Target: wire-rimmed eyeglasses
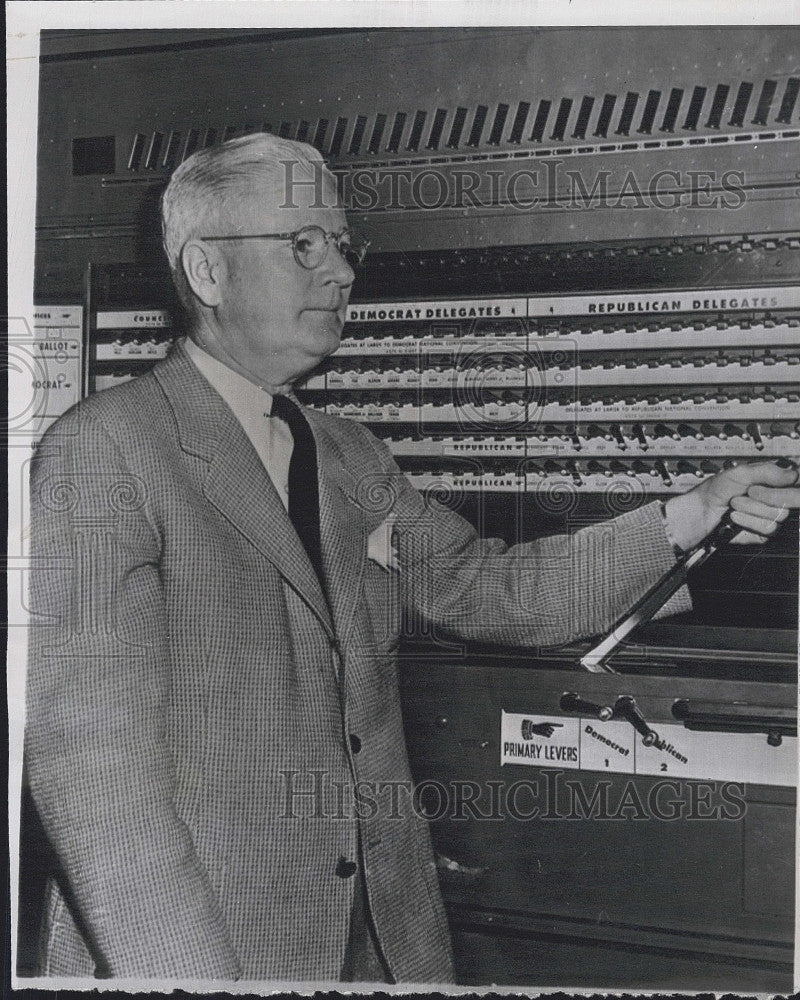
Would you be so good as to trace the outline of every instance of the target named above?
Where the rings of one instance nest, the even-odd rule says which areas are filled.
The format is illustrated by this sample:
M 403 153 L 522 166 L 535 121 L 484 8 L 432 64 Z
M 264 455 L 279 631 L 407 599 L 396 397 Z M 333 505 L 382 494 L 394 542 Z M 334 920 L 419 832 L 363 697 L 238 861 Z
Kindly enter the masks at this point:
M 239 241 L 253 239 L 284 240 L 291 241 L 294 256 L 298 264 L 305 269 L 312 270 L 321 266 L 327 257 L 329 247 L 332 241 L 344 259 L 354 268 L 362 265 L 370 242 L 363 240 L 347 228 L 338 233 L 326 232 L 322 227 L 310 225 L 293 232 L 260 234 L 203 236 L 199 238 L 208 241 Z

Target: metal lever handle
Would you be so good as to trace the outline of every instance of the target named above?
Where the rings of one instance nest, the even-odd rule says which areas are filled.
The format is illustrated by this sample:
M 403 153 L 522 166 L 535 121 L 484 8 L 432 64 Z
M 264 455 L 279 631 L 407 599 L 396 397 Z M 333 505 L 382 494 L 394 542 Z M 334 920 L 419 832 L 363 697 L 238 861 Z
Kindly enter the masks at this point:
M 639 711 L 632 696 L 619 696 L 614 703 L 613 707 L 607 705 L 603 706 L 586 700 L 573 692 L 566 692 L 561 697 L 559 706 L 562 711 L 594 716 L 602 721 L 609 721 L 613 719 L 623 719 L 629 722 L 641 736 L 645 746 L 657 745 L 660 741 L 660 737 L 648 724 Z
M 703 544 L 702 548 L 706 548 L 711 547 L 713 551 L 732 540 L 738 533 L 742 531 L 741 527 L 733 523 L 730 519 L 730 515 L 728 512 L 723 518 L 721 522 L 713 532 L 711 533 Z
M 716 529 L 682 563 L 676 563 L 633 607 L 613 628 L 603 640 L 580 659 L 580 664 L 584 669 L 594 672 L 617 672 L 606 662 L 632 631 L 641 625 L 647 623 L 666 602 L 685 582 L 689 570 L 701 565 L 721 546 L 726 544 L 742 529 L 731 522 L 727 514 Z
M 559 705 L 561 711 L 579 713 L 583 715 L 592 715 L 603 721 L 608 721 L 613 717 L 614 709 L 609 705 L 602 706 L 598 704 L 584 700 L 578 695 L 571 692 L 562 694 Z
M 642 741 L 645 746 L 653 746 L 659 742 L 659 736 L 648 724 L 637 708 L 634 698 L 630 696 L 620 696 L 616 701 L 614 707 L 614 716 L 626 719 L 642 737 Z

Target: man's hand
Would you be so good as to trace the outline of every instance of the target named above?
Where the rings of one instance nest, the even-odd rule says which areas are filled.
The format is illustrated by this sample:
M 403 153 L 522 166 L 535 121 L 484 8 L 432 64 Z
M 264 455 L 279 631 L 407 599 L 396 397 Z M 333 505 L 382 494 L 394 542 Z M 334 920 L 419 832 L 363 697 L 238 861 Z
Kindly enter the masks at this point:
M 782 458 L 775 460 L 741 464 L 707 479 L 688 493 L 670 498 L 665 505 L 668 528 L 674 541 L 684 550 L 689 550 L 700 543 L 718 524 L 726 513 L 730 512 L 730 521 L 744 529 L 732 540 L 736 544 L 763 544 L 786 518 L 792 508 L 800 508 L 800 492 L 798 467 L 792 462 Z

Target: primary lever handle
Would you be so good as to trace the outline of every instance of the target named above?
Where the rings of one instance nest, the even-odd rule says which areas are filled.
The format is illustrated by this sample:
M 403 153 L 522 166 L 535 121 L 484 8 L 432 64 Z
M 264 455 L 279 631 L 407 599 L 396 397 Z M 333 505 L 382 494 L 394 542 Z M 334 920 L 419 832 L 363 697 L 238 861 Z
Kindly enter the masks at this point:
M 584 716 L 589 715 L 595 716 L 602 721 L 609 721 L 613 719 L 623 719 L 629 722 L 642 737 L 642 741 L 646 747 L 657 745 L 660 739 L 658 735 L 648 724 L 639 711 L 634 698 L 628 695 L 622 695 L 616 698 L 613 706 L 599 704 L 585 700 L 575 693 L 566 691 L 561 697 L 559 706 L 562 711 L 579 713 Z
M 562 694 L 559 704 L 560 709 L 565 712 L 572 712 L 579 713 L 583 715 L 592 715 L 602 721 L 608 721 L 613 717 L 614 709 L 608 705 L 601 705 L 585 700 L 575 693 L 570 692 Z
M 614 715 L 627 719 L 642 737 L 642 741 L 645 746 L 652 746 L 658 743 L 659 737 L 655 730 L 651 729 L 639 711 L 633 696 L 620 696 L 614 704 Z
M 625 616 L 617 622 L 610 632 L 599 644 L 584 655 L 579 662 L 582 667 L 592 672 L 616 672 L 605 662 L 634 629 L 650 620 L 679 589 L 685 582 L 689 570 L 702 564 L 720 547 L 726 544 L 742 530 L 730 521 L 728 514 L 716 528 L 703 543 L 690 553 L 684 561 L 675 564 L 656 584 L 652 586 Z

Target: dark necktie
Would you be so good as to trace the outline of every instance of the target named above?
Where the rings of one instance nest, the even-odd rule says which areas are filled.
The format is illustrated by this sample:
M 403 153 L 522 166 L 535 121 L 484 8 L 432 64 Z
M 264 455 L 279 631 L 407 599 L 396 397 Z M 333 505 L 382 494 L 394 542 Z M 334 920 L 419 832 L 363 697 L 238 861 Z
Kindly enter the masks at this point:
M 324 589 L 324 576 L 322 567 L 318 481 L 317 475 L 316 446 L 310 426 L 297 405 L 284 395 L 275 395 L 272 404 L 272 415 L 284 420 L 289 427 L 294 441 L 288 476 L 288 510 L 289 516 Z

